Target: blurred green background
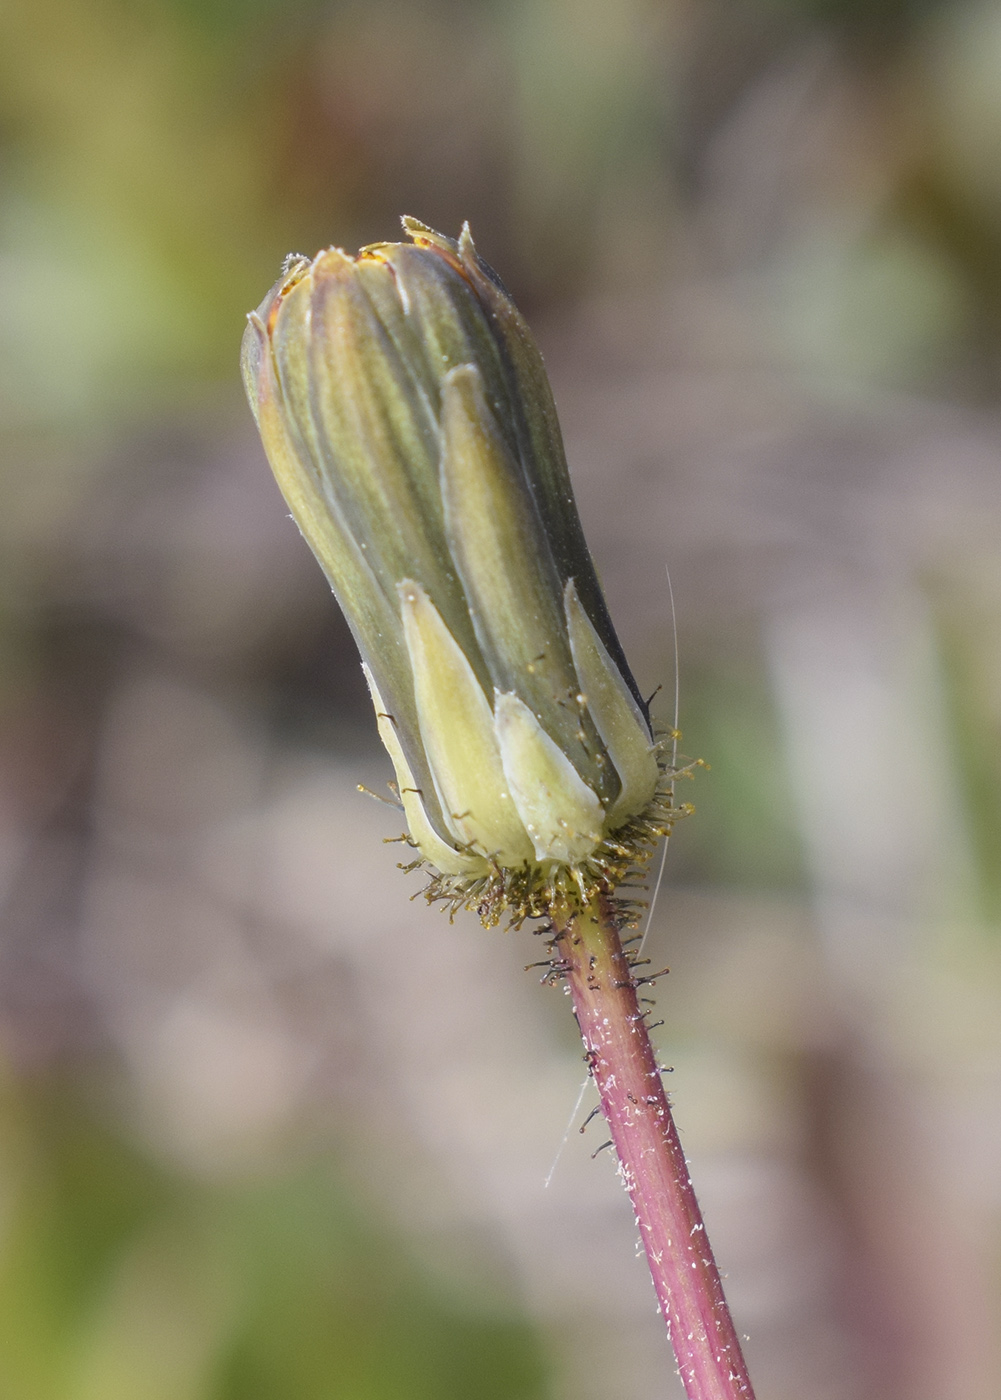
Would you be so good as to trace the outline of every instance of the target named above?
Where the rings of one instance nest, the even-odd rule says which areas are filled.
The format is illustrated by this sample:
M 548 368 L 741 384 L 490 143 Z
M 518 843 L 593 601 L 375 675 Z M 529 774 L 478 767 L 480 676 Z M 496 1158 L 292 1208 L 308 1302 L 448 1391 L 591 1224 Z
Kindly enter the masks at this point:
M 388 777 L 349 636 L 271 481 L 236 379 L 241 326 L 291 252 L 395 238 L 402 212 L 455 234 L 464 218 L 537 329 L 555 386 L 584 520 L 633 669 L 669 723 L 675 686 L 669 574 L 677 607 L 683 747 L 711 763 L 690 793 L 699 811 L 676 832 L 650 933 L 650 954 L 674 970 L 657 995 L 677 1114 L 762 1400 L 997 1400 L 1001 1332 L 1001 2 L 992 0 L 464 0 L 0 0 L 0 892 L 0 1395 L 9 1400 L 638 1400 L 678 1388 L 613 1162 L 575 1132 L 581 1063 L 566 1002 L 522 971 L 537 944 L 425 911 L 393 864 L 398 819 L 355 793 Z

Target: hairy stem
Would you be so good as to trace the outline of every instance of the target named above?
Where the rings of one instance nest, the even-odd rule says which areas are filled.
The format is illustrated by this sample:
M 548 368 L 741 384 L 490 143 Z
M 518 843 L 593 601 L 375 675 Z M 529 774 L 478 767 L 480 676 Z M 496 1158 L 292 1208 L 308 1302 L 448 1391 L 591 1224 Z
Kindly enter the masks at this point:
M 591 1073 L 595 1081 L 640 1230 L 654 1284 L 689 1400 L 753 1400 L 753 1392 L 728 1307 L 637 996 L 637 983 L 624 953 L 612 907 L 604 898 L 556 930 L 556 949 L 567 975 Z

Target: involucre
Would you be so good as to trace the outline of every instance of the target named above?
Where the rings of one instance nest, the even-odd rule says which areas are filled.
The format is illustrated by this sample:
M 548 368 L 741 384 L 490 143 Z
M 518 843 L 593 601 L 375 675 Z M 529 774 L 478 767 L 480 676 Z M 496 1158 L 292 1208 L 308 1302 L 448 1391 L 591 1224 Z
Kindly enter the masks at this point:
M 477 907 L 487 923 L 507 907 L 517 918 L 610 891 L 671 825 L 670 776 L 608 615 L 576 510 L 551 392 L 536 342 L 496 276 L 477 254 L 467 226 L 457 243 L 405 218 L 411 242 L 372 245 L 353 258 L 337 248 L 294 262 L 250 318 L 243 349 L 244 380 L 270 463 L 290 509 L 332 585 L 361 651 L 383 741 L 392 759 L 412 842 L 431 871 L 430 896 Z

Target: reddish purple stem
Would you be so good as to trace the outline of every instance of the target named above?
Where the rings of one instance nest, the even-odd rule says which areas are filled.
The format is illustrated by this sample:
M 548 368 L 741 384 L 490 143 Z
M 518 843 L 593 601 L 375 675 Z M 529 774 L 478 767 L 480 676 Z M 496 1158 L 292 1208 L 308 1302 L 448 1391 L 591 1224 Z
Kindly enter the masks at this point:
M 564 963 L 588 1060 L 636 1216 L 656 1290 L 689 1400 L 754 1400 L 753 1392 L 645 1023 L 638 1001 L 636 983 L 623 949 L 610 905 L 605 901 L 570 922 L 558 934 L 558 953 Z

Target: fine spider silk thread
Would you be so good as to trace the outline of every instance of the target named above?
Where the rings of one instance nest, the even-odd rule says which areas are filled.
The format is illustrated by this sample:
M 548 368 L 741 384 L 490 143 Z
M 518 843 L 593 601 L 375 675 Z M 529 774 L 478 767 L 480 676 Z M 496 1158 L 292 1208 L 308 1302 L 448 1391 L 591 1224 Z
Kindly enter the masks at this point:
M 674 691 L 671 767 L 672 773 L 677 764 L 679 715 L 680 711 L 680 679 L 679 650 L 676 608 L 669 568 L 666 564 L 665 570 L 671 614 L 673 646 Z M 548 1189 L 552 1181 L 591 1082 L 589 1075 L 583 1080 L 549 1171 L 544 1180 L 544 1188 Z M 648 937 L 665 870 L 669 836 L 662 839 L 661 854 L 654 889 L 647 911 L 643 933 L 637 949 L 637 957 L 641 954 Z M 674 802 L 674 785 L 673 780 L 670 787 L 671 806 Z
M 674 690 L 671 767 L 672 773 L 677 766 L 680 703 L 680 678 L 679 649 L 676 610 L 672 584 L 668 566 L 664 565 L 671 612 L 673 647 Z M 647 912 L 643 935 L 637 950 L 637 956 L 641 954 L 650 931 L 654 912 L 664 875 L 669 838 L 665 837 L 662 842 L 661 856 L 653 893 Z M 675 792 L 673 779 L 670 788 L 671 804 L 673 807 Z

